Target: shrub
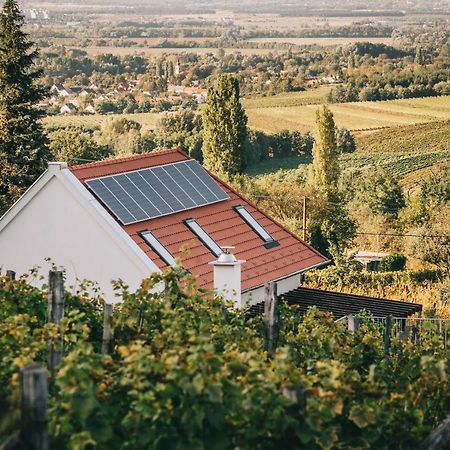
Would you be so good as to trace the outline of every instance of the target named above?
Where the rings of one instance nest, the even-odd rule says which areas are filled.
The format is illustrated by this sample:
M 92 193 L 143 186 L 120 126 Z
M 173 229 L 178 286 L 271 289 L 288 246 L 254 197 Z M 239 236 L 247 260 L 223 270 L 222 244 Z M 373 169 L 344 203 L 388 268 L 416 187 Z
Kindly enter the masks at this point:
M 386 256 L 381 260 L 380 267 L 381 271 L 385 272 L 400 271 L 405 269 L 407 259 L 404 255 L 396 254 L 390 254 Z

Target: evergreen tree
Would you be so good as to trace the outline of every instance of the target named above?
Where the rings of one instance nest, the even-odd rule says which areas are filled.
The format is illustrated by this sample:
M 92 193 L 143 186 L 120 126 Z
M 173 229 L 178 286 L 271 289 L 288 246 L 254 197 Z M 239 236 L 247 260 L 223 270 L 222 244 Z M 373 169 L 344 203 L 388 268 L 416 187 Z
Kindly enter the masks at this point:
M 313 157 L 313 162 L 310 177 L 310 183 L 314 190 L 326 199 L 330 199 L 336 194 L 339 176 L 340 172 L 339 167 L 339 151 L 336 140 L 335 125 L 333 115 L 327 106 L 323 106 L 322 109 L 318 109 L 316 113 L 316 122 L 318 129 L 316 140 L 312 151 Z
M 203 150 L 204 166 L 209 170 L 219 175 L 231 177 L 242 172 L 245 168 L 245 150 L 247 139 L 247 118 L 244 110 L 240 102 L 239 85 L 237 79 L 229 75 L 219 75 L 217 82 L 217 87 L 209 89 L 207 103 L 203 115 L 204 137 Z
M 46 169 L 46 160 L 49 154 L 46 139 L 39 121 L 43 114 L 34 105 L 45 97 L 45 89 L 35 83 L 41 75 L 41 71 L 34 69 L 34 60 L 39 53 L 32 42 L 28 39 L 28 35 L 22 31 L 24 19 L 15 0 L 6 0 L 3 6 L 0 17 L 0 213 L 4 212 L 35 180 Z

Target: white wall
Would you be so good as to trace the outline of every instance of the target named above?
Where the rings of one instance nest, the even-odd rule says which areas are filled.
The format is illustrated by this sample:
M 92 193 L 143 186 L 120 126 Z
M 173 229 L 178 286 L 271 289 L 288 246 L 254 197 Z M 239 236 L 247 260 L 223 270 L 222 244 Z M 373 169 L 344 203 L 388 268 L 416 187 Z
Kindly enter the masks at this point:
M 277 281 L 277 294 L 280 295 L 293 290 L 300 286 L 300 274 L 297 274 L 290 277 Z M 242 294 L 243 305 L 253 305 L 264 301 L 264 297 L 265 291 L 264 286 L 248 291 Z
M 117 301 L 110 280 L 123 279 L 133 289 L 138 288 L 143 278 L 148 277 L 152 271 L 149 267 L 157 268 L 150 260 L 147 268 L 138 257 L 127 251 L 112 238 L 106 222 L 101 216 L 90 213 L 83 202 L 92 208 L 86 200 L 74 194 L 74 188 L 54 176 L 0 233 L 0 266 L 4 270 L 13 270 L 20 275 L 35 266 L 41 266 L 45 276 L 49 266 L 44 259 L 49 256 L 53 263 L 66 269 L 67 273 L 66 286 L 76 285 L 79 278 L 97 281 L 107 301 Z

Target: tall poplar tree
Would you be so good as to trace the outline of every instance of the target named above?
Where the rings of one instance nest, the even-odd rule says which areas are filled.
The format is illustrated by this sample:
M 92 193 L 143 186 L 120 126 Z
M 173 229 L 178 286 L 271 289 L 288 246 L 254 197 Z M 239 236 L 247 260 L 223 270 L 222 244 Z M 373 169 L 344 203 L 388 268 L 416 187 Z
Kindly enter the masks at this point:
M 36 83 L 42 73 L 34 67 L 34 60 L 38 54 L 35 44 L 29 40 L 28 35 L 22 31 L 24 19 L 15 0 L 5 0 L 0 17 L 0 214 L 4 212 L 35 180 L 46 169 L 46 161 L 49 155 L 45 135 L 39 120 L 43 113 L 34 106 L 45 97 L 45 89 Z
M 240 101 L 239 85 L 237 79 L 230 75 L 222 74 L 218 78 L 216 87 L 209 88 L 207 103 L 203 115 L 203 159 L 205 168 L 216 174 L 229 177 L 241 173 L 245 168 L 245 149 L 247 138 L 247 117 Z
M 337 145 L 335 125 L 333 115 L 327 106 L 324 106 L 316 112 L 317 135 L 313 149 L 313 162 L 310 174 L 310 184 L 315 194 L 314 202 L 315 206 L 314 211 L 310 216 L 308 225 L 311 244 L 325 255 L 331 257 L 337 263 L 345 252 L 346 248 L 351 244 L 356 232 L 356 223 L 348 216 L 343 199 L 338 190 L 338 183 L 340 174 L 339 159 L 339 149 Z
M 334 119 L 332 113 L 326 105 L 316 111 L 317 135 L 312 153 L 313 157 L 313 161 L 310 179 L 310 183 L 315 191 L 325 199 L 330 199 L 337 193 L 340 172 L 339 165 L 339 150 L 337 145 Z

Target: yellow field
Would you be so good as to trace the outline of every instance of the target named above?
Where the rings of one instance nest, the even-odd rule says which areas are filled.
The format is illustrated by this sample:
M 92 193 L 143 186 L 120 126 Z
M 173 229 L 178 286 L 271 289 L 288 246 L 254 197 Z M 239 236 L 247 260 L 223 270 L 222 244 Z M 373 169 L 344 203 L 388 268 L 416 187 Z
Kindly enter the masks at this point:
M 384 128 L 399 125 L 409 125 L 434 121 L 450 119 L 450 95 L 441 97 L 429 97 L 425 98 L 372 102 L 366 102 L 335 104 L 329 106 L 333 112 L 337 126 L 343 126 L 353 131 L 359 130 Z M 254 129 L 269 132 L 277 132 L 284 129 L 305 131 L 313 131 L 315 127 L 315 113 L 318 105 L 305 105 L 301 106 L 285 106 L 254 108 L 246 109 L 249 120 L 249 126 Z
M 157 113 L 138 113 L 136 114 L 114 114 L 102 115 L 98 114 L 86 115 L 56 116 L 50 116 L 43 119 L 44 125 L 49 126 L 59 126 L 59 127 L 72 125 L 75 126 L 81 126 L 90 128 L 99 126 L 104 122 L 111 119 L 124 118 L 138 122 L 141 124 L 144 131 L 154 129 L 157 121 L 161 114 Z
M 361 42 L 381 43 L 388 45 L 393 45 L 394 42 L 392 38 L 384 37 L 349 37 L 317 38 L 311 37 L 300 38 L 278 37 L 276 38 L 254 38 L 249 40 L 250 42 L 263 43 L 288 43 L 301 46 L 306 45 L 335 46 Z
M 450 96 L 373 102 L 346 103 L 329 105 L 334 114 L 337 125 L 345 127 L 352 131 L 373 130 L 402 125 L 411 125 L 446 120 L 450 120 Z M 242 101 L 248 116 L 250 128 L 271 133 L 283 130 L 299 130 L 303 132 L 311 132 L 315 130 L 315 112 L 330 87 L 321 87 L 315 90 L 297 93 L 281 94 L 276 96 L 251 99 Z M 144 130 L 154 129 L 161 114 L 157 113 L 141 113 L 137 114 L 101 115 L 71 116 L 57 116 L 47 117 L 43 120 L 45 125 L 63 126 L 71 124 L 90 127 L 98 126 L 108 119 L 124 117 L 141 123 Z
M 137 46 L 131 47 L 116 47 L 112 46 L 92 47 L 84 47 L 68 46 L 67 49 L 75 49 L 85 51 L 90 56 L 94 56 L 104 54 L 112 54 L 116 56 L 134 55 L 145 56 L 158 56 L 164 54 L 177 54 L 188 53 L 199 54 L 216 53 L 218 49 L 213 47 L 209 48 L 205 47 L 193 48 L 188 47 L 178 48 L 163 48 L 141 47 Z M 279 53 L 286 52 L 286 50 L 277 50 L 266 48 L 259 49 L 247 48 L 224 48 L 225 54 L 240 53 L 246 55 L 264 55 L 270 53 L 276 54 Z

